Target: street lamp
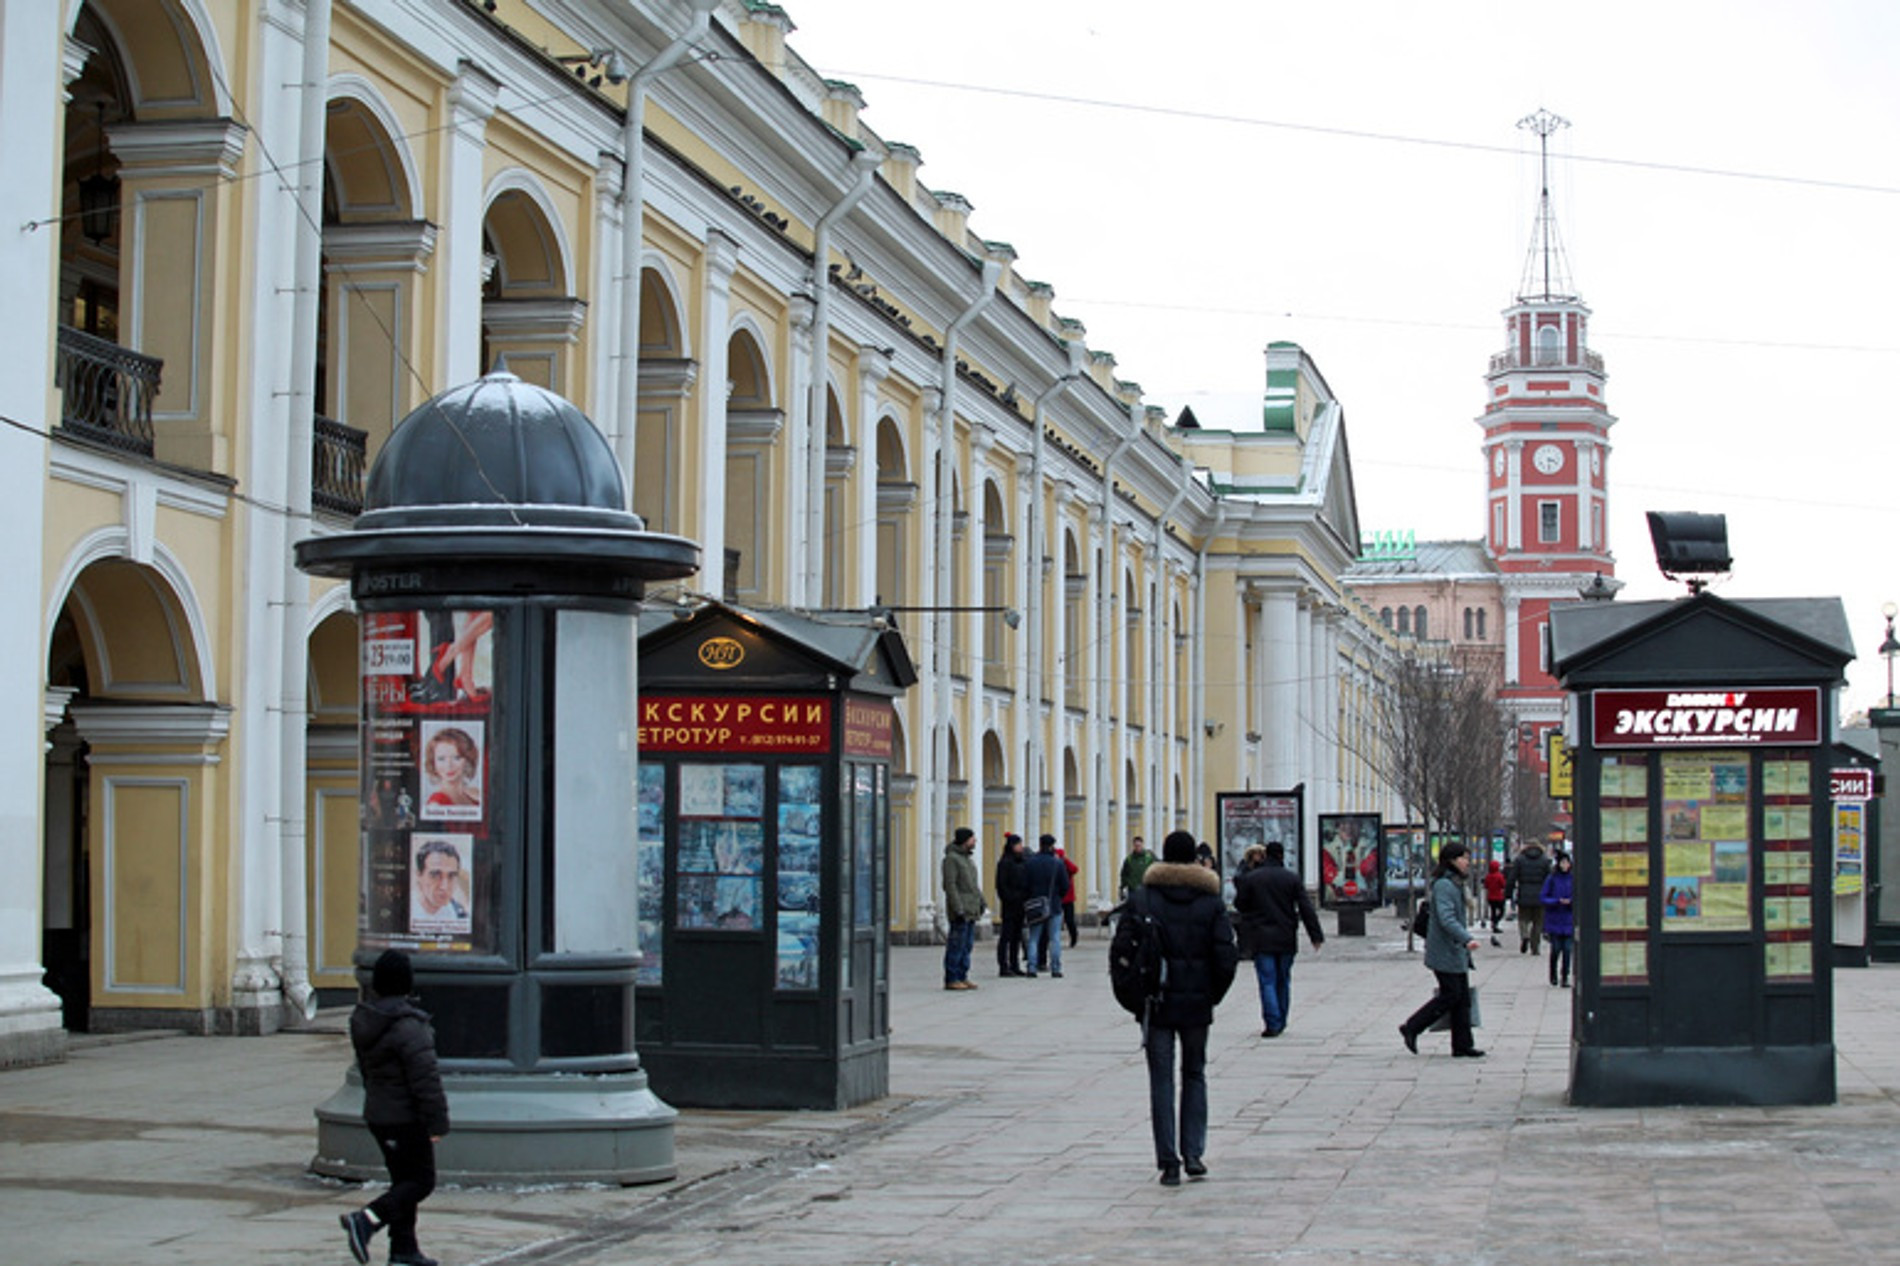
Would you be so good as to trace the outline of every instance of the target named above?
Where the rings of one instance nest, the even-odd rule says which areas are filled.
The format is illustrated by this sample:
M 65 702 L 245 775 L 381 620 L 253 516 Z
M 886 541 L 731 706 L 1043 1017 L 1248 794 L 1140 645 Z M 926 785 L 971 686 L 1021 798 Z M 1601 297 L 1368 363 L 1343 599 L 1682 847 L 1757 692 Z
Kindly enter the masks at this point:
M 1887 674 L 1887 708 L 1892 711 L 1895 701 L 1894 674 L 1894 663 L 1896 655 L 1900 655 L 1900 641 L 1896 641 L 1895 628 L 1896 615 L 1900 615 L 1900 607 L 1890 600 L 1882 606 L 1882 613 L 1886 622 L 1885 638 L 1877 652 L 1886 660 Z

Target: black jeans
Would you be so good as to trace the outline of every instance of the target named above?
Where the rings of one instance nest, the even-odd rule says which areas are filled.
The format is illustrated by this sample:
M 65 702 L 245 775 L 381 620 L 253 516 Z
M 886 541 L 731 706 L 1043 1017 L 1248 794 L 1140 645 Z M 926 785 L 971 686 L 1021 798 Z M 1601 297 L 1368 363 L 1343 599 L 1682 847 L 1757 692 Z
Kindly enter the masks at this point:
M 1024 946 L 1022 908 L 1020 904 L 1004 907 L 996 949 L 999 972 L 1006 975 L 1019 973 L 1022 969 Z
M 425 1126 L 415 1125 L 371 1126 L 370 1131 L 383 1155 L 391 1180 L 390 1189 L 368 1206 L 376 1218 L 388 1227 L 389 1249 L 392 1255 L 411 1255 L 419 1252 L 416 1230 L 417 1206 L 433 1192 L 436 1178 L 433 1145 Z
M 1151 1024 L 1146 1035 L 1145 1049 L 1150 1085 L 1152 1131 L 1158 1168 L 1165 1168 L 1186 1159 L 1199 1159 L 1204 1153 L 1207 1134 L 1208 1100 L 1205 1070 L 1208 1030 L 1206 1026 L 1175 1030 Z M 1178 1037 L 1181 1054 L 1181 1075 L 1179 1105 L 1179 1134 L 1177 1140 L 1174 1064 L 1174 1048 Z
M 1078 927 L 1075 910 L 1075 905 L 1073 901 L 1063 902 L 1063 918 L 1067 933 L 1069 946 L 1072 948 L 1076 946 L 1078 941 Z
M 1405 1027 L 1414 1035 L 1423 1033 L 1442 1016 L 1449 1013 L 1451 1018 L 1452 1049 L 1454 1054 L 1475 1049 L 1470 1016 L 1470 991 L 1468 974 L 1464 972 L 1447 972 L 1434 970 L 1439 986 L 1433 997 L 1407 1020 Z

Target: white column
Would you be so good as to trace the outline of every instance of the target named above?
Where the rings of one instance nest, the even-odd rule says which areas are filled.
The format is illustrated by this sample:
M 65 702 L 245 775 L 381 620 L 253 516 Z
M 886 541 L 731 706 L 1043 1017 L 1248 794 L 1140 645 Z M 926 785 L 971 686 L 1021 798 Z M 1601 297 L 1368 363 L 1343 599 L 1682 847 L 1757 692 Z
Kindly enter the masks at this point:
M 1300 662 L 1297 595 L 1292 589 L 1266 591 L 1262 601 L 1261 635 L 1256 657 L 1261 672 L 1262 694 L 1261 730 L 1268 790 L 1286 790 L 1298 782 L 1298 679 Z
M 449 130 L 444 156 L 445 205 L 438 211 L 444 228 L 441 240 L 445 256 L 438 296 L 438 379 L 430 388 L 437 392 L 475 379 L 491 367 L 480 364 L 483 268 L 482 253 L 485 127 L 496 106 L 501 84 L 483 68 L 465 59 L 458 64 L 458 73 L 448 92 Z
M 1507 591 L 1503 604 L 1504 673 L 1504 685 L 1516 685 L 1519 681 L 1520 627 L 1520 599 Z
M 856 546 L 856 588 L 845 604 L 863 609 L 877 602 L 878 498 L 877 424 L 879 388 L 891 370 L 891 354 L 873 347 L 861 347 L 857 359 L 858 385 L 857 465 L 855 478 L 854 521 L 850 526 Z M 884 595 L 885 602 L 901 603 L 900 595 Z
M 987 482 L 991 476 L 991 457 L 996 439 L 995 429 L 979 422 L 970 428 L 970 472 L 966 492 L 965 572 L 969 586 L 967 594 L 953 597 L 952 601 L 974 607 L 986 605 L 987 537 L 992 529 L 987 519 Z M 966 768 L 973 788 L 980 788 L 980 737 L 975 728 L 981 709 L 974 704 L 983 697 L 987 677 L 988 620 L 1001 621 L 1001 613 L 971 611 L 960 617 L 962 629 L 958 644 L 965 649 L 970 667 L 970 706 L 966 733 L 971 751 L 966 753 Z
M 810 487 L 806 466 L 807 442 L 811 427 L 809 385 L 814 308 L 808 299 L 792 305 L 792 352 L 785 374 L 790 402 L 775 475 L 787 493 L 784 522 L 793 525 L 806 523 L 811 497 L 821 492 Z M 774 572 L 782 579 L 778 589 L 786 605 L 796 608 L 815 604 L 817 596 L 805 593 L 805 551 L 801 532 L 776 532 Z M 938 828 L 929 824 L 923 833 L 928 836 Z
M 0 678 L 0 713 L 13 725 L 0 736 L 0 1057 L 33 1063 L 60 1057 L 64 1042 L 58 998 L 40 984 L 42 824 L 39 811 L 44 747 L 42 679 L 46 656 L 39 615 L 46 446 L 43 439 L 24 428 L 0 428 L 0 512 L 12 548 L 0 552 L 0 585 L 16 598 L 15 616 L 0 624 L 0 647 L 15 670 Z M 59 5 L 12 0 L 0 7 L 5 33 L 0 42 L 0 146 L 0 225 L 0 276 L 7 278 L 7 303 L 17 315 L 0 344 L 0 414 L 48 429 L 57 421 L 50 387 L 55 359 L 55 292 L 60 233 L 57 223 L 21 231 L 57 209 L 62 161 L 62 35 Z
M 726 480 L 728 375 L 727 354 L 731 280 L 738 261 L 738 243 L 718 229 L 709 229 L 706 240 L 702 326 L 698 339 L 700 372 L 698 409 L 699 421 L 698 486 L 696 492 L 697 534 L 701 547 L 701 567 L 698 585 L 701 592 L 723 597 L 725 572 Z
M 594 241 L 603 245 L 594 251 L 589 293 L 594 297 L 584 327 L 590 370 L 587 403 L 582 412 L 609 429 L 620 424 L 612 415 L 621 345 L 618 306 L 613 300 L 616 292 L 616 252 L 612 244 L 619 242 L 624 165 L 618 152 L 601 150 L 595 168 L 593 225 Z
M 1071 674 L 1082 670 L 1080 664 L 1072 663 L 1068 654 L 1068 587 L 1064 543 L 1069 508 L 1074 498 L 1074 486 L 1066 480 L 1057 480 L 1050 489 L 1054 505 L 1050 518 L 1049 553 L 1052 559 L 1052 584 L 1044 586 L 1050 613 L 1050 643 L 1055 652 L 1048 657 L 1054 666 L 1049 683 L 1050 710 L 1046 723 L 1041 712 L 1041 699 L 1033 700 L 1036 709 L 1037 745 L 1051 802 L 1050 821 L 1060 822 L 1065 798 L 1071 792 L 1066 783 L 1065 740 L 1067 732 L 1068 681 Z M 1031 804 L 1032 823 L 1042 822 L 1040 802 Z
M 920 786 L 918 826 L 914 842 L 918 905 L 914 928 L 926 934 L 934 925 L 940 876 L 936 860 L 948 819 L 948 775 L 939 762 L 940 697 L 937 688 L 938 674 L 949 672 L 935 635 L 937 617 L 925 614 L 903 623 L 914 649 L 919 679 L 908 696 L 916 718 L 912 747 Z M 935 420 L 942 403 L 942 393 L 935 385 L 922 388 L 920 395 L 925 422 L 917 467 L 920 485 L 916 540 L 912 544 L 920 563 L 913 591 L 917 605 L 938 605 L 937 517 L 951 512 L 946 496 L 939 496 L 938 429 Z M 804 357 L 795 355 L 794 364 L 804 364 Z

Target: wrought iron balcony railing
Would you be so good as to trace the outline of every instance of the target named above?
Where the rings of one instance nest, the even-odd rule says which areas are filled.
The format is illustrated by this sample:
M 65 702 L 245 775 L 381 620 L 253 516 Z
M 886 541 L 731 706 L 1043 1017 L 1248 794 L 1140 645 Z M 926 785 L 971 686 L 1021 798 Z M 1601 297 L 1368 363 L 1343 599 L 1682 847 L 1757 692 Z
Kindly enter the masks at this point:
M 163 362 L 62 324 L 57 331 L 56 385 L 63 394 L 61 429 L 115 448 L 148 457 L 153 455 L 152 405 L 160 389 Z
M 366 470 L 367 433 L 320 415 L 314 418 L 312 482 L 312 505 L 314 510 L 354 517 L 363 511 Z

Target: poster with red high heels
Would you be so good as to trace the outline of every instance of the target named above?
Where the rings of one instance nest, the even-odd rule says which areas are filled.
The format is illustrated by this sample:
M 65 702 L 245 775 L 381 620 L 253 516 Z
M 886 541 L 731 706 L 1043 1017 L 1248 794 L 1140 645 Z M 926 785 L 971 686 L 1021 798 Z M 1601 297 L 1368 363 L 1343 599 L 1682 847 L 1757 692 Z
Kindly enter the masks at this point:
M 496 614 L 491 610 L 438 609 L 363 613 L 361 650 L 363 760 L 368 790 L 364 806 L 365 901 L 361 921 L 362 942 L 369 947 L 394 946 L 431 952 L 490 952 L 494 941 L 488 807 L 495 756 L 491 720 Z M 425 867 L 441 868 L 456 860 L 459 915 L 446 919 L 418 900 L 431 877 Z

